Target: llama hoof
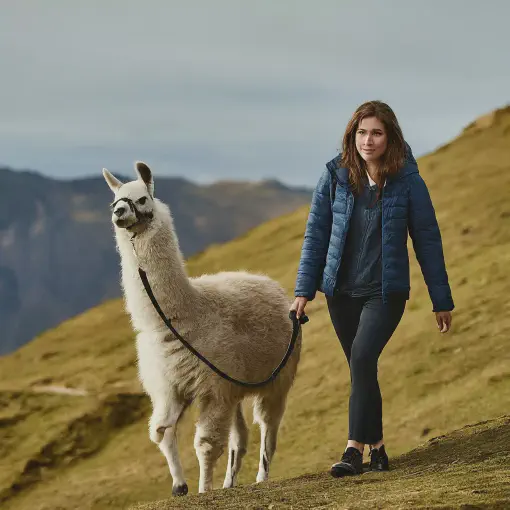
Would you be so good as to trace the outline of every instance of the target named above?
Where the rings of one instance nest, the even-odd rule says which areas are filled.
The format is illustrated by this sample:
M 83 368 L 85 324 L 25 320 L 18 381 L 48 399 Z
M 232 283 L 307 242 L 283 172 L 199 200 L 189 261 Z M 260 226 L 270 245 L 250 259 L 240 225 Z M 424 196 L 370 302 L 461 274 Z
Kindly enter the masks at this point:
M 258 474 L 256 478 L 256 483 L 259 483 L 264 482 L 268 480 L 268 474 L 266 473 L 261 473 L 263 474 Z
M 182 485 L 174 486 L 172 489 L 172 495 L 175 496 L 183 496 L 187 495 L 188 491 L 188 487 L 186 483 L 185 483 Z
M 223 485 L 223 489 L 229 489 L 235 487 L 235 481 L 233 480 L 227 480 L 229 481 L 225 481 Z

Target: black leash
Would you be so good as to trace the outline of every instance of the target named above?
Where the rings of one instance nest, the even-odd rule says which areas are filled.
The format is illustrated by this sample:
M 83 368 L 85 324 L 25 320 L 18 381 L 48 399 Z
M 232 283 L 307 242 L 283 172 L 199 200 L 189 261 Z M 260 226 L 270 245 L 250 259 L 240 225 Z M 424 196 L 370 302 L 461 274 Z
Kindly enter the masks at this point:
M 245 387 L 260 387 L 274 380 L 278 374 L 287 362 L 294 348 L 301 325 L 309 321 L 307 316 L 303 315 L 298 319 L 294 310 L 289 313 L 289 317 L 293 323 L 293 333 L 286 352 L 282 360 L 272 373 L 266 380 L 258 382 L 247 382 L 238 380 L 230 376 L 218 368 L 189 344 L 177 331 L 161 309 L 154 295 L 150 285 L 145 271 L 139 268 L 139 274 L 147 294 L 156 310 L 163 321 L 178 340 L 191 352 L 216 373 L 223 378 L 235 384 Z

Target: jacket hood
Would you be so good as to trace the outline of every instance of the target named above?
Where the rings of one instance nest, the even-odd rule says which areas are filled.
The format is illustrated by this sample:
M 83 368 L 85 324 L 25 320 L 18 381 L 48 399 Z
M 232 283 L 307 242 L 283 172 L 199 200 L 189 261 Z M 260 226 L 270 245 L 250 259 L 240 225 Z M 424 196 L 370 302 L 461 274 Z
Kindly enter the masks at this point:
M 413 154 L 411 148 L 407 142 L 405 142 L 406 150 L 406 157 L 404 165 L 395 176 L 389 178 L 388 181 L 398 180 L 414 173 L 419 173 L 418 166 Z M 328 170 L 335 172 L 338 182 L 347 185 L 349 181 L 348 177 L 349 173 L 348 169 L 341 166 L 341 159 L 342 155 L 341 153 L 325 164 Z

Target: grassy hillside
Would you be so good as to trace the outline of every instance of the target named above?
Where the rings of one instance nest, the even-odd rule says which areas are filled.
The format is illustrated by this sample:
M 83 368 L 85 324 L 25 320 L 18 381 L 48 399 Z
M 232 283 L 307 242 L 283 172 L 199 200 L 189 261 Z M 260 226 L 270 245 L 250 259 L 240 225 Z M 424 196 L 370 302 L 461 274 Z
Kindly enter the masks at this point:
M 380 382 L 383 395 L 385 436 L 390 457 L 405 452 L 430 439 L 468 424 L 501 416 L 510 412 L 510 299 L 510 107 L 493 113 L 470 125 L 457 139 L 419 161 L 420 171 L 429 186 L 442 232 L 448 271 L 456 305 L 452 330 L 446 335 L 439 335 L 421 273 L 413 257 L 411 270 L 412 296 L 400 326 L 383 353 L 379 365 Z M 136 380 L 134 338 L 120 301 L 110 301 L 48 332 L 14 354 L 0 360 L 0 500 L 6 509 L 118 508 L 168 497 L 172 486 L 164 458 L 147 437 L 148 405 Z M 304 326 L 304 344 L 298 375 L 290 397 L 271 474 L 273 480 L 324 472 L 342 454 L 347 434 L 348 368 L 332 328 L 322 294 L 306 308 L 311 321 Z M 283 282 L 291 298 L 308 207 L 269 222 L 228 244 L 216 246 L 188 261 L 190 275 L 235 268 L 263 272 Z M 184 419 L 180 434 L 181 454 L 191 492 L 197 490 L 198 466 L 192 445 L 193 411 Z M 240 478 L 241 484 L 251 483 L 255 478 L 258 453 L 258 431 L 253 427 L 249 450 Z M 468 479 L 484 485 L 486 479 L 474 469 Z M 215 483 L 219 488 L 226 460 L 222 457 Z M 489 485 L 485 500 L 502 496 Z M 420 478 L 409 484 L 409 490 L 420 491 Z M 285 490 L 294 490 L 301 482 L 288 482 Z M 399 484 L 398 470 L 388 483 Z M 320 474 L 300 480 L 325 480 Z M 426 476 L 422 477 L 424 484 L 440 479 Z M 449 503 L 446 488 L 440 501 Z M 262 495 L 258 489 L 250 489 L 252 496 Z M 352 494 L 358 482 L 351 481 Z
M 333 479 L 326 473 L 313 473 L 268 484 L 256 485 L 184 498 L 158 501 L 133 507 L 133 510 L 168 510 L 173 508 L 204 509 L 237 509 L 256 510 L 262 508 L 276 510 L 307 510 L 311 508 L 332 509 L 370 509 L 377 508 L 400 509 L 445 509 L 449 508 L 478 509 L 488 508 L 506 510 L 510 505 L 510 451 L 507 446 L 510 441 L 510 415 L 463 428 L 447 435 L 431 439 L 427 444 L 397 458 L 393 464 L 395 469 L 389 473 L 365 473 L 360 477 L 349 478 L 341 480 Z

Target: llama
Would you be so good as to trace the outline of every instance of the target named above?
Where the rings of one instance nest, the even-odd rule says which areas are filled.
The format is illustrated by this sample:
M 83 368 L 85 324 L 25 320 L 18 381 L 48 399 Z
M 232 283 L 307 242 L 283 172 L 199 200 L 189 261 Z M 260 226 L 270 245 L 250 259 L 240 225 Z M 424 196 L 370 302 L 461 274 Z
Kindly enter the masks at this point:
M 137 179 L 124 184 L 104 168 L 103 175 L 113 193 L 112 216 L 117 247 L 121 258 L 121 276 L 125 305 L 136 333 L 139 378 L 152 403 L 152 415 L 149 421 L 149 437 L 160 449 L 166 458 L 173 481 L 172 491 L 173 495 L 186 495 L 188 490 L 179 456 L 176 433 L 179 420 L 193 401 L 198 405 L 198 415 L 194 444 L 199 463 L 199 493 L 212 489 L 214 467 L 228 442 L 228 462 L 223 488 L 234 487 L 247 448 L 248 430 L 242 410 L 242 400 L 247 397 L 253 398 L 254 421 L 259 425 L 261 434 L 260 459 L 256 482 L 267 481 L 271 461 L 276 449 L 278 429 L 285 409 L 287 396 L 295 378 L 302 342 L 301 329 L 288 362 L 274 380 L 262 387 L 248 388 L 235 385 L 220 377 L 185 348 L 167 328 L 149 300 L 138 273 L 139 266 L 145 271 L 159 304 L 178 332 L 195 348 L 228 374 L 238 379 L 253 382 L 266 379 L 282 358 L 292 334 L 292 324 L 288 317 L 290 302 L 280 284 L 266 276 L 240 272 L 224 272 L 192 278 L 188 277 L 169 207 L 154 197 L 154 184 L 151 170 L 144 162 L 135 162 Z

